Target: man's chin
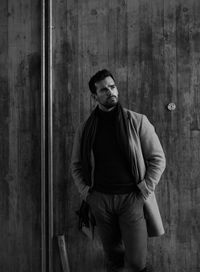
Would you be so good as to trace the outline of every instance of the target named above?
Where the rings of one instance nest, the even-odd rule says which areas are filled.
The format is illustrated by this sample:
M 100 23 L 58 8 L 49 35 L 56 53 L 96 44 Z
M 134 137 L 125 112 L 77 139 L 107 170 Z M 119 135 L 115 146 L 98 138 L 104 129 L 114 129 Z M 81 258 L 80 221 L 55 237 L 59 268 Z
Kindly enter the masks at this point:
M 112 102 L 114 103 L 108 103 L 104 105 L 105 108 L 110 109 L 114 107 L 118 104 L 118 101 L 113 102 L 115 101 Z

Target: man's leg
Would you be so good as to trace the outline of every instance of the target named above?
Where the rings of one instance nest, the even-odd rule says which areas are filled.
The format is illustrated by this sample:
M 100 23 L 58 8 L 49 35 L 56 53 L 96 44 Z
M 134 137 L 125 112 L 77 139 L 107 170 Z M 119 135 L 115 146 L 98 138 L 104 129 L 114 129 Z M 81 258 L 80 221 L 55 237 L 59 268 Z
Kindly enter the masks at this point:
M 89 203 L 96 220 L 98 230 L 103 246 L 107 262 L 107 272 L 116 272 L 123 271 L 119 269 L 124 266 L 124 246 L 121 239 L 121 234 L 117 215 L 113 211 L 113 200 L 112 202 L 113 196 L 111 195 L 107 195 L 97 192 L 93 192 L 91 198 L 89 199 Z
M 125 267 L 124 271 L 130 272 L 134 272 L 143 271 L 146 265 L 147 249 L 147 234 L 146 223 L 144 217 L 143 210 L 143 206 L 144 202 L 141 196 L 138 196 L 134 193 L 122 196 L 119 202 L 119 222 L 124 243 L 125 247 Z

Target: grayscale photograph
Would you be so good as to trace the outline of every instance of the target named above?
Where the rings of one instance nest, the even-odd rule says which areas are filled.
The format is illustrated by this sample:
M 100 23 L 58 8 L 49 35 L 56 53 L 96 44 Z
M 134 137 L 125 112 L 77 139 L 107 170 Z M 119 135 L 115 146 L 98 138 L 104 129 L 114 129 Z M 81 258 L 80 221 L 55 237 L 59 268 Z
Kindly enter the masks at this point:
M 0 0 L 0 216 L 0 272 L 200 272 L 200 0 Z

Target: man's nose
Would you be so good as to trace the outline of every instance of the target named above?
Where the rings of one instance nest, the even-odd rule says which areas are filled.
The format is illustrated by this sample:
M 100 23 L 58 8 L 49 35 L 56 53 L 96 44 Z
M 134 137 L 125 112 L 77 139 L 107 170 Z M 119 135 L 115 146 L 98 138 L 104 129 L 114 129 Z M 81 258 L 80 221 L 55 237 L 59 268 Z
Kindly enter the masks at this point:
M 111 95 L 112 93 L 112 89 L 108 87 L 107 90 L 107 95 Z

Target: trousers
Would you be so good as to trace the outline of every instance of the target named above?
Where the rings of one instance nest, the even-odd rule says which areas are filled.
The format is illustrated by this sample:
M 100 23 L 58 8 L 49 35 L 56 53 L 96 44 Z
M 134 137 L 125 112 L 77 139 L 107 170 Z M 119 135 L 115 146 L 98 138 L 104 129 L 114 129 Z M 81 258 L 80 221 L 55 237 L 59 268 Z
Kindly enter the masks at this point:
M 141 271 L 146 267 L 147 247 L 147 233 L 146 222 L 144 218 L 143 206 L 144 202 L 143 198 L 140 194 L 133 192 L 126 194 L 106 194 L 94 191 L 87 197 L 87 201 L 96 220 L 97 228 L 100 238 L 102 242 L 107 264 L 107 272 L 116 272 L 120 271 L 135 272 Z

